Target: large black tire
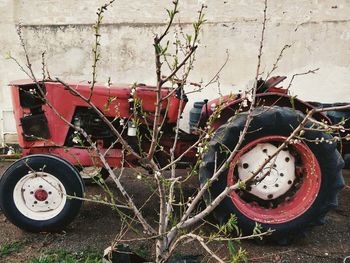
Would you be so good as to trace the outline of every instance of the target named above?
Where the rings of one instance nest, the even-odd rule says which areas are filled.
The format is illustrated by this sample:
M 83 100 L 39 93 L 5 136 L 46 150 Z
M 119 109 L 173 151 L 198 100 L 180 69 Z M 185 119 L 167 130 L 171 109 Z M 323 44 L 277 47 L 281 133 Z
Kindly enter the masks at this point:
M 345 169 L 350 169 L 350 154 L 348 153 L 346 153 L 343 157 L 345 163 L 344 168 Z
M 5 172 L 0 180 L 0 205 L 6 217 L 15 225 L 24 230 L 31 232 L 53 232 L 60 231 L 74 219 L 79 212 L 82 205 L 82 201 L 74 198 L 68 198 L 67 195 L 79 197 L 83 197 L 84 189 L 84 184 L 77 171 L 71 164 L 60 158 L 48 155 L 32 155 L 23 158 L 12 164 Z
M 317 191 L 314 195 L 314 201 L 300 214 L 294 218 L 283 220 L 279 223 L 262 220 L 259 222 L 264 230 L 271 229 L 275 230 L 270 238 L 271 239 L 281 243 L 288 242 L 299 233 L 308 228 L 314 225 L 318 225 L 323 222 L 325 214 L 332 208 L 337 206 L 337 195 L 339 191 L 344 185 L 344 180 L 342 176 L 342 170 L 344 162 L 336 148 L 336 143 L 329 143 L 333 136 L 319 131 L 309 131 L 302 136 L 306 139 L 300 143 L 307 146 L 310 152 L 311 157 L 318 161 L 320 172 L 319 179 L 321 182 Z M 279 136 L 288 137 L 304 118 L 304 116 L 301 112 L 288 108 L 275 106 L 268 108 L 264 107 L 255 109 L 253 112 L 254 117 L 251 123 L 247 134 L 241 147 L 247 147 L 259 138 L 270 138 L 267 136 Z M 244 127 L 247 117 L 247 113 L 240 113 L 233 117 L 225 124 L 218 129 L 209 144 L 208 151 L 204 154 L 203 164 L 200 169 L 200 181 L 202 186 L 213 174 L 216 159 L 218 164 L 222 163 L 227 159 L 227 154 L 223 149 L 222 144 L 232 150 L 237 143 L 240 134 Z M 233 201 L 232 196 L 227 196 L 214 211 L 214 217 L 221 223 L 225 223 L 232 213 L 237 216 L 239 225 L 245 234 L 251 234 L 257 220 L 242 212 Z M 238 168 L 228 169 L 211 185 L 210 189 L 205 196 L 205 200 L 207 204 L 224 190 L 228 183 L 227 179 L 230 173 L 237 173 Z M 239 190 L 239 196 L 248 196 L 247 190 Z M 259 205 L 263 204 L 264 200 L 257 200 L 255 198 L 254 202 Z M 275 207 L 269 208 L 264 207 L 264 209 L 276 209 Z M 300 190 L 294 190 L 296 195 Z M 315 143 L 317 137 L 320 141 Z M 247 198 L 243 201 L 248 203 Z M 300 179 L 302 182 L 307 179 Z M 289 199 L 293 200 L 293 195 Z M 306 126 L 310 126 L 309 122 Z M 287 215 L 289 211 L 285 211 Z M 232 165 L 237 167 L 237 164 Z

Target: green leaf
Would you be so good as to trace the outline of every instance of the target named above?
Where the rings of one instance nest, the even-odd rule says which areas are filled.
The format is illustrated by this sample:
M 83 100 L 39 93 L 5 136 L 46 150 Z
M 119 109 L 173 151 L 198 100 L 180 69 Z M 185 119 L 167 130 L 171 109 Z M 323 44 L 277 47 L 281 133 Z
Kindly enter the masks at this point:
M 230 239 L 228 242 L 228 248 L 229 252 L 231 255 L 235 255 L 236 254 L 236 250 L 234 245 L 232 241 Z
M 188 43 L 191 43 L 192 39 L 192 35 L 188 35 L 187 33 L 186 38 Z
M 295 110 L 295 96 L 290 96 L 290 101 L 292 109 Z

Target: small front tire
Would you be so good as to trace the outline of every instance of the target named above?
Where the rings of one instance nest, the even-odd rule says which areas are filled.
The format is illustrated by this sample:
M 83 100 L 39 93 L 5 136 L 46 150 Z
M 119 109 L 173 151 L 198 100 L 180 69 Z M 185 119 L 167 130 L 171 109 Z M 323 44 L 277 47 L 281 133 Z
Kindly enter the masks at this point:
M 32 155 L 23 158 L 12 164 L 5 172 L 0 180 L 0 205 L 6 217 L 15 225 L 24 230 L 31 232 L 53 232 L 60 231 L 74 219 L 78 213 L 83 201 L 73 197 L 82 198 L 84 191 L 84 185 L 77 170 L 71 164 L 60 158 L 48 155 Z

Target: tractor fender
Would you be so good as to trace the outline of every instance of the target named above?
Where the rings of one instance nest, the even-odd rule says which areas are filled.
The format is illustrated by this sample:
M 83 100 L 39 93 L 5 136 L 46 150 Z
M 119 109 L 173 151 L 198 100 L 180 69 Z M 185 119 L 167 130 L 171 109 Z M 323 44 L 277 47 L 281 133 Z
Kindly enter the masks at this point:
M 221 103 L 223 104 L 220 114 L 220 117 L 215 120 L 211 125 L 215 130 L 219 127 L 227 122 L 229 118 L 230 118 L 239 112 L 243 112 L 248 110 L 250 106 L 250 102 L 246 98 L 239 94 L 235 96 L 225 96 L 209 101 L 207 104 L 203 105 L 199 123 L 199 127 L 203 128 L 206 124 L 208 119 L 214 112 L 216 107 Z M 256 95 L 256 107 L 267 106 L 273 106 L 288 107 L 293 109 L 298 110 L 305 114 L 309 111 L 315 108 L 314 106 L 309 103 L 292 96 L 285 94 L 277 92 L 269 92 L 267 93 L 260 93 Z M 327 123 L 332 124 L 331 120 L 323 113 L 314 113 L 313 118 L 319 121 L 324 121 Z

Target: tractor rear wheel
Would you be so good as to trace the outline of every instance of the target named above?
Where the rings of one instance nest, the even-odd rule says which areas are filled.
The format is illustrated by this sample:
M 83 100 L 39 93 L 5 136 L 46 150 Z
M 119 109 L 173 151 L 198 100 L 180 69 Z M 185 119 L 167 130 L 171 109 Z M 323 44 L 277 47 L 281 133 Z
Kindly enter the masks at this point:
M 20 228 L 32 232 L 52 232 L 61 230 L 75 218 L 82 204 L 82 200 L 77 199 L 73 197 L 82 198 L 84 191 L 84 185 L 77 170 L 71 164 L 60 158 L 48 155 L 32 155 L 23 158 L 12 164 L 5 172 L 0 180 L 0 205 L 6 217 L 14 224 Z
M 336 147 L 336 143 L 332 141 L 332 136 L 321 131 L 307 130 L 303 135 L 303 139 L 294 140 L 275 157 L 270 160 L 256 177 L 250 182 L 246 184 L 244 189 L 240 189 L 230 193 L 214 211 L 214 215 L 221 223 L 225 223 L 232 213 L 237 216 L 239 225 L 245 234 L 251 234 L 257 222 L 261 225 L 263 230 L 271 229 L 275 231 L 270 238 L 282 244 L 287 242 L 299 233 L 312 226 L 322 223 L 325 215 L 330 209 L 337 206 L 337 192 L 345 186 L 342 174 L 343 161 Z M 273 154 L 305 117 L 301 112 L 289 108 L 275 107 L 264 107 L 253 110 L 253 119 L 240 149 L 224 173 L 213 183 L 205 197 L 207 204 L 227 187 L 246 179 L 260 167 L 267 158 Z M 244 127 L 247 117 L 247 113 L 242 113 L 233 117 L 225 124 L 219 128 L 209 144 L 209 148 L 204 157 L 204 163 L 200 170 L 200 180 L 202 185 L 211 177 L 216 166 L 225 162 L 228 154 L 223 149 L 233 150 Z M 307 123 L 306 127 L 310 127 L 311 123 Z

